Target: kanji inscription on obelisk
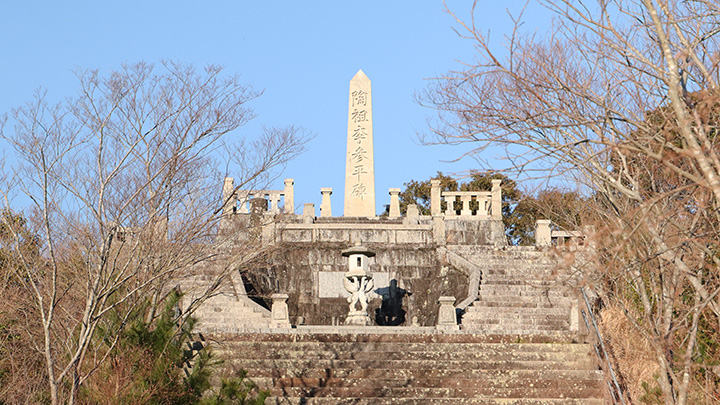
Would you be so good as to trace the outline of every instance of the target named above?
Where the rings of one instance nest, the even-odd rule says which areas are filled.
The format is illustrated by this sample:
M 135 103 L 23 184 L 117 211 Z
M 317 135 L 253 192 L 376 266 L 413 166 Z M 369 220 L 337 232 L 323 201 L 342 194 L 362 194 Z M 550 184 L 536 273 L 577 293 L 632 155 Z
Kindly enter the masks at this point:
M 371 97 L 371 81 L 360 69 L 350 82 L 349 96 L 348 128 L 347 147 L 345 189 L 344 216 L 355 217 L 376 217 L 375 204 L 374 164 L 373 143 L 372 108 Z

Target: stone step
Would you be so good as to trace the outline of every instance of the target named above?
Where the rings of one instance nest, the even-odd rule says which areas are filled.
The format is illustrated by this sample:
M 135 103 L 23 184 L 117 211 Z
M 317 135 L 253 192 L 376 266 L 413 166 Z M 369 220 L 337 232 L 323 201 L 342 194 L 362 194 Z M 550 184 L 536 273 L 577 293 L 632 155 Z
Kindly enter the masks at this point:
M 521 286 L 526 286 L 538 289 L 558 289 L 563 290 L 565 287 L 553 280 L 541 280 L 525 277 L 482 277 L 481 286 L 486 285 Z
M 501 308 L 505 307 L 512 308 L 533 308 L 531 309 L 539 308 L 555 308 L 561 305 L 567 308 L 568 312 L 571 307 L 571 302 L 556 302 L 558 303 L 543 301 L 538 299 L 528 300 L 518 300 L 514 302 L 505 300 L 496 300 L 490 297 L 481 297 L 479 300 L 474 302 L 470 307 L 479 308 L 485 307 L 490 308 Z
M 426 405 L 430 402 L 425 398 L 397 398 L 375 397 L 336 398 L 320 397 L 270 397 L 266 399 L 265 404 L 272 404 L 295 405 L 305 404 L 310 405 L 323 405 L 332 404 L 347 405 L 351 404 L 364 405 L 374 404 L 383 405 Z M 505 398 L 433 398 L 432 404 L 439 405 L 472 404 L 497 405 L 599 405 L 607 403 L 603 399 L 585 398 L 581 399 L 555 398 L 529 399 Z
M 482 316 L 494 319 L 515 319 L 537 317 L 545 317 L 548 319 L 559 319 L 568 318 L 571 306 L 556 306 L 547 308 L 543 307 L 537 308 L 522 307 L 502 306 L 501 307 L 485 305 L 484 301 L 477 301 L 465 309 L 465 315 L 473 314 L 473 316 Z
M 511 276 L 519 274 L 526 274 L 538 279 L 540 279 L 539 275 L 551 275 L 559 273 L 558 264 L 553 262 L 528 264 L 521 265 L 511 262 L 501 262 L 495 263 L 479 258 L 478 264 L 481 268 L 484 274 Z
M 567 389 L 571 390 L 594 389 L 602 379 L 601 376 L 583 379 L 577 379 L 570 381 L 557 378 L 544 379 L 532 378 L 482 379 L 458 378 L 425 378 L 421 376 L 414 375 L 403 378 L 320 378 L 303 377 L 281 378 L 266 377 L 262 378 L 254 378 L 253 381 L 260 387 L 287 388 L 304 387 L 327 387 L 350 388 L 363 388 L 372 389 L 379 386 L 386 388 L 452 388 L 471 387 L 484 390 L 495 389 L 531 388 L 538 389 Z
M 539 316 L 532 317 L 528 316 L 515 319 L 492 318 L 484 317 L 481 315 L 476 316 L 476 313 L 468 313 L 463 316 L 462 320 L 462 324 L 467 325 L 471 323 L 476 324 L 506 326 L 509 330 L 518 329 L 530 329 L 531 327 L 544 326 L 551 326 L 564 327 L 568 326 L 570 321 L 567 316 L 564 318 L 549 319 L 545 317 Z
M 554 351 L 550 352 L 527 352 L 510 350 L 503 352 L 475 352 L 466 350 L 458 351 L 375 351 L 350 352 L 339 350 L 302 350 L 281 349 L 269 351 L 248 351 L 236 352 L 218 351 L 226 358 L 232 359 L 236 353 L 245 360 L 255 359 L 278 360 L 285 359 L 295 359 L 342 360 L 373 361 L 379 360 L 392 361 L 437 360 L 493 361 L 571 361 L 577 357 L 577 353 L 573 352 Z
M 291 349 L 303 351 L 322 350 L 332 350 L 344 352 L 398 351 L 409 352 L 431 352 L 435 351 L 448 352 L 472 352 L 505 353 L 509 351 L 518 352 L 549 352 L 580 353 L 585 354 L 592 351 L 592 346 L 585 344 L 548 343 L 465 343 L 461 344 L 440 342 L 423 343 L 415 342 L 349 342 L 345 341 L 337 342 L 302 341 L 290 342 L 241 341 L 227 342 L 214 347 L 220 350 L 228 351 L 245 352 L 257 350 L 266 351 Z
M 594 368 L 594 363 L 586 356 L 572 361 L 567 360 L 561 361 L 539 360 L 533 361 L 492 360 L 356 360 L 312 359 L 248 359 L 224 357 L 225 359 L 234 363 L 247 371 L 267 368 L 308 369 L 396 369 L 413 370 L 439 369 L 454 370 L 465 370 L 469 369 L 484 370 L 589 370 Z
M 569 398 L 578 399 L 602 397 L 603 393 L 599 386 L 588 387 L 582 386 L 575 386 L 572 382 L 568 382 L 566 387 L 560 388 L 507 387 L 482 387 L 472 386 L 448 388 L 382 387 L 290 387 L 274 388 L 270 391 L 272 396 L 280 396 L 301 397 L 305 396 L 342 398 L 351 397 L 412 397 L 432 399 L 439 398 L 460 398 L 485 397 L 514 399 L 515 398 Z
M 479 292 L 480 296 L 494 295 L 505 296 L 526 296 L 530 297 L 534 296 L 563 297 L 573 298 L 575 297 L 573 293 L 562 288 L 548 287 L 542 287 L 530 284 L 514 284 L 488 283 L 482 282 L 479 287 Z
M 416 343 L 486 344 L 491 343 L 514 344 L 520 343 L 529 344 L 547 344 L 563 346 L 568 343 L 575 343 L 576 334 L 567 332 L 567 333 L 527 335 L 455 333 L 395 333 L 391 331 L 400 330 L 412 330 L 412 328 L 398 327 L 400 328 L 387 327 L 361 328 L 379 331 L 389 330 L 388 333 L 378 332 L 357 333 L 355 328 L 335 327 L 338 333 L 319 333 L 307 332 L 302 329 L 293 330 L 289 333 L 266 333 L 218 334 L 213 336 L 213 340 L 223 342 L 222 346 L 239 342 L 321 342 L 325 343 L 346 342 L 362 344 L 371 343 L 400 343 L 405 344 Z
M 546 295 L 543 291 L 537 291 L 540 293 L 536 295 L 521 295 L 513 294 L 513 288 L 501 290 L 502 289 L 490 287 L 488 288 L 479 289 L 479 295 L 478 300 L 483 301 L 504 302 L 509 303 L 520 302 L 537 303 L 535 302 L 552 303 L 566 303 L 570 304 L 577 299 L 572 295 L 567 294 L 561 290 L 548 290 Z
M 416 376 L 417 372 L 421 372 L 420 377 L 439 379 L 444 378 L 473 379 L 484 380 L 491 379 L 497 381 L 520 379 L 536 379 L 583 380 L 602 379 L 602 372 L 594 369 L 561 370 L 557 369 L 468 369 L 461 370 L 455 369 L 373 369 L 369 368 L 363 369 L 343 369 L 321 368 L 303 369 L 299 368 L 267 369 L 252 369 L 253 380 L 257 381 L 262 378 L 295 378 L 299 377 L 308 378 L 338 378 L 355 379 L 359 378 L 382 379 L 407 378 Z
M 496 334 L 500 333 L 519 334 L 528 334 L 532 333 L 537 334 L 545 334 L 550 335 L 565 331 L 569 329 L 569 326 L 547 325 L 538 325 L 524 328 L 518 325 L 477 325 L 471 324 L 466 326 L 461 326 L 461 330 L 469 331 L 470 332 Z

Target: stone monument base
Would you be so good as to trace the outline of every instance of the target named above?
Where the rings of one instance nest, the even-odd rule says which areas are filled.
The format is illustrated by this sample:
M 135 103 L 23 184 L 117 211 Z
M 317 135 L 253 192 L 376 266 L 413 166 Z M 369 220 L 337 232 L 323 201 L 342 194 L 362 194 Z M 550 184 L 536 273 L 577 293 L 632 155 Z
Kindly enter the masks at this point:
M 358 312 L 353 312 L 348 315 L 344 323 L 345 325 L 349 325 L 364 326 L 372 325 L 372 322 L 370 318 L 367 313 L 360 311 L 356 311 Z

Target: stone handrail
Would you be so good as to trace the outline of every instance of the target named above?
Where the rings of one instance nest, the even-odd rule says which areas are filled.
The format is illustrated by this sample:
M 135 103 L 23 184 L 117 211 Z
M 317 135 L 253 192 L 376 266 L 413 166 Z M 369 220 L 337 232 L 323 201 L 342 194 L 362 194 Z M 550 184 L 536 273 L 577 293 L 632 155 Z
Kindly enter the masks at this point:
M 481 217 L 490 217 L 490 208 L 492 196 L 492 193 L 488 192 L 474 191 L 464 191 L 466 192 L 459 191 L 455 192 L 449 191 L 445 191 L 441 193 L 441 199 L 445 201 L 446 207 L 444 214 L 447 216 L 451 216 L 458 215 L 454 208 L 459 202 L 460 208 L 460 216 L 472 216 L 474 211 L 476 216 Z M 471 207 L 471 202 L 477 202 L 477 207 L 475 211 Z
M 481 272 L 480 268 L 468 260 L 456 253 L 448 249 L 442 247 L 437 249 L 442 263 L 445 262 L 466 274 L 469 278 L 468 283 L 468 290 L 466 298 L 455 307 L 458 309 L 464 310 L 478 298 L 481 278 Z
M 502 217 L 502 204 L 501 179 L 492 179 L 492 191 L 441 191 L 440 180 L 431 180 L 431 215 L 437 216 L 486 219 L 500 220 Z M 458 203 L 460 207 L 459 213 L 454 209 Z M 470 206 L 473 201 L 476 205 L 475 210 Z M 441 207 L 443 202 L 445 202 L 445 208 Z
M 285 179 L 285 186 L 284 190 L 234 190 L 234 178 L 226 177 L 224 181 L 223 190 L 223 195 L 224 209 L 225 213 L 238 213 L 245 214 L 250 213 L 250 204 L 251 200 L 258 198 L 267 200 L 267 211 L 279 214 L 282 200 L 283 212 L 289 214 L 294 214 L 294 179 Z
M 543 247 L 554 246 L 583 246 L 587 243 L 587 238 L 594 233 L 594 228 L 591 226 L 585 226 L 582 231 L 576 231 L 554 230 L 552 229 L 550 220 L 536 220 L 535 234 L 536 246 Z

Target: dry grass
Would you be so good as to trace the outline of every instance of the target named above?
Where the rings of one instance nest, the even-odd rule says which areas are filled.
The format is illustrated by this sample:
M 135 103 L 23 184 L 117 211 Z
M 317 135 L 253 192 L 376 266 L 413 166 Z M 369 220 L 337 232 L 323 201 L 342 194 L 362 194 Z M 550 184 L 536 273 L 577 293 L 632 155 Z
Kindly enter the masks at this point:
M 655 387 L 659 385 L 656 379 L 660 369 L 650 345 L 631 323 L 622 310 L 616 303 L 603 308 L 600 314 L 602 329 L 606 343 L 610 346 L 620 373 L 623 377 L 630 395 L 634 402 L 639 400 L 647 392 L 643 387 L 644 382 L 650 387 Z

